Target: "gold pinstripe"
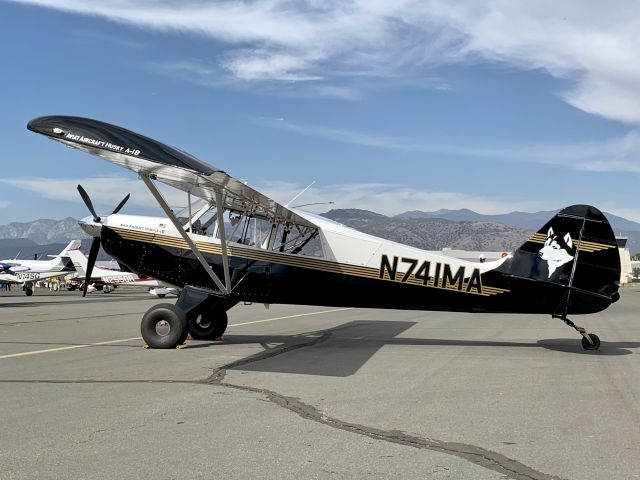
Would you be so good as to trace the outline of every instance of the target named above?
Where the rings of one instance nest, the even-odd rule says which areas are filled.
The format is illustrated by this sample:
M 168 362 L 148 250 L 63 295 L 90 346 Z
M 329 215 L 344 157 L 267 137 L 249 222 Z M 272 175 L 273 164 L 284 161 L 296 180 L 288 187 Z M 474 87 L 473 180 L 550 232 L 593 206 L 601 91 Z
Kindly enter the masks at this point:
M 617 248 L 617 246 L 594 242 L 575 240 L 573 240 L 574 246 L 575 244 L 578 250 L 592 253 L 598 251 L 614 248 Z M 542 233 L 534 233 L 529 239 L 530 242 L 544 244 L 547 238 L 548 238 L 546 234 Z
M 284 265 L 366 278 L 396 282 L 398 280 L 391 280 L 386 273 L 383 279 L 379 278 L 379 269 L 370 267 L 352 265 L 323 260 L 302 257 L 276 252 L 270 252 L 231 245 L 227 245 L 228 256 L 258 261 L 265 261 Z M 183 239 L 156 233 L 136 231 L 118 227 L 108 227 L 120 235 L 124 239 L 188 250 L 188 244 Z M 458 290 L 457 285 L 448 285 L 442 288 L 441 284 L 435 287 L 433 277 L 425 284 L 421 279 L 411 278 L 403 283 L 447 290 L 475 295 L 488 296 L 509 292 L 511 290 L 482 285 L 482 293 L 472 292 L 467 292 L 468 279 L 464 280 L 462 289 Z M 222 249 L 220 245 L 204 242 L 194 241 L 200 252 L 218 255 L 222 255 Z

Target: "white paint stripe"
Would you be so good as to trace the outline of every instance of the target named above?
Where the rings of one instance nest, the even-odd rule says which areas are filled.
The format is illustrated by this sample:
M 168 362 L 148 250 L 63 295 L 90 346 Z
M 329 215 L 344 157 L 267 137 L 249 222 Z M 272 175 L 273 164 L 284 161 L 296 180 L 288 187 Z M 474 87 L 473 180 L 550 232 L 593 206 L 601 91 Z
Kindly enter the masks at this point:
M 141 337 L 132 337 L 134 338 L 123 339 L 101 342 L 86 344 L 81 344 L 56 348 L 41 350 L 25 352 L 0 356 L 0 359 L 12 358 L 45 353 L 68 350 L 83 348 L 94 346 L 98 346 L 111 344 L 118 343 L 135 340 L 139 340 Z
M 228 328 L 246 325 L 267 322 L 287 319 L 313 315 L 329 313 L 342 311 L 354 309 L 351 307 L 343 308 L 328 310 L 299 314 L 287 316 L 273 318 L 253 321 L 229 325 Z
M 76 349 L 89 347 L 106 345 L 142 339 L 141 337 L 135 337 L 131 338 L 101 342 L 75 345 L 55 348 L 4 355 L 0 356 L 0 360 L 2 359 L 13 358 L 32 355 Z M 228 328 L 274 321 L 301 317 L 349 310 L 354 308 L 340 308 L 338 309 L 326 310 L 286 316 L 240 323 L 228 325 Z

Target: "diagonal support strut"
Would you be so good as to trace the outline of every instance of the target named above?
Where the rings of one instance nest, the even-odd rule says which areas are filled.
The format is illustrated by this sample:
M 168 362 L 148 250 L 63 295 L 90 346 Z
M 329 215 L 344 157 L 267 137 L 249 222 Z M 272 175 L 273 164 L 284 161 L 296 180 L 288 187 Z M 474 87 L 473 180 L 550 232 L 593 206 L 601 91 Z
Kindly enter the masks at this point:
M 230 285 L 228 269 L 228 261 L 226 249 L 226 244 L 223 244 L 222 254 L 226 284 L 225 286 L 213 270 L 188 234 L 180 224 L 160 192 L 147 174 L 140 173 L 140 177 L 150 191 L 178 232 L 187 243 L 202 266 L 218 288 L 226 295 L 230 294 Z

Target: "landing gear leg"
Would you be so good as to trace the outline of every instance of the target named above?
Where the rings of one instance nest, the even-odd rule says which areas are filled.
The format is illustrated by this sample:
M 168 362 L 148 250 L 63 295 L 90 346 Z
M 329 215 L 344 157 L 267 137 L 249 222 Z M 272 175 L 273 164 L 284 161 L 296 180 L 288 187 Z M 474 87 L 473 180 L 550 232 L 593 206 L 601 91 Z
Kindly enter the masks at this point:
M 564 316 L 553 315 L 553 318 L 559 318 L 566 324 L 574 329 L 582 335 L 581 343 L 583 348 L 586 350 L 598 350 L 600 346 L 600 340 L 598 336 L 592 333 L 588 333 L 585 328 L 575 325 L 571 320 Z
M 176 307 L 180 308 L 186 315 L 188 327 L 188 332 L 195 340 L 215 340 L 222 336 L 226 329 L 228 321 L 226 311 L 237 303 L 227 297 L 212 293 L 211 291 L 195 287 L 188 286 L 183 289 L 177 302 Z

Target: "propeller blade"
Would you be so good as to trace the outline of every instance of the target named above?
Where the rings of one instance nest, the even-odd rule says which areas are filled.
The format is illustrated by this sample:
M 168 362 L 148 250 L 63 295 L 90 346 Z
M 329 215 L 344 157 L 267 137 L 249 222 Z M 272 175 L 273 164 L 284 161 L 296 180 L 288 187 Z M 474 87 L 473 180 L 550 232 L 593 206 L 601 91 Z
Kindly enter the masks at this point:
M 126 203 L 130 197 L 130 194 L 127 194 L 123 199 L 116 207 L 113 211 L 112 214 L 117 214 Z
M 90 212 L 93 216 L 95 222 L 100 222 L 100 218 L 96 213 L 92 203 L 87 193 L 81 185 L 80 184 L 76 187 L 81 196 L 85 204 Z
M 83 297 L 85 297 L 87 292 L 88 286 L 90 282 L 92 271 L 95 264 L 100 247 L 101 242 L 100 237 L 94 237 L 91 245 L 87 263 L 85 280 L 84 285 L 83 293 Z

